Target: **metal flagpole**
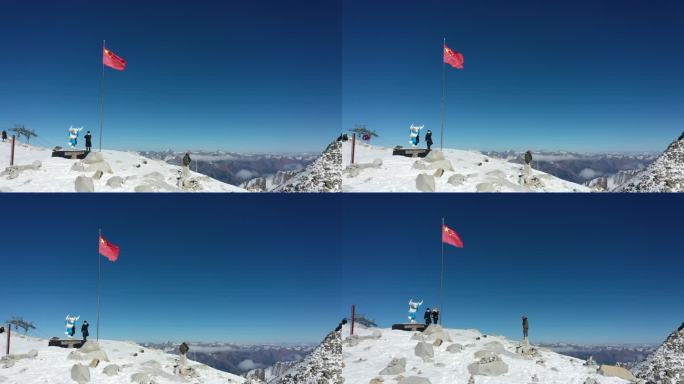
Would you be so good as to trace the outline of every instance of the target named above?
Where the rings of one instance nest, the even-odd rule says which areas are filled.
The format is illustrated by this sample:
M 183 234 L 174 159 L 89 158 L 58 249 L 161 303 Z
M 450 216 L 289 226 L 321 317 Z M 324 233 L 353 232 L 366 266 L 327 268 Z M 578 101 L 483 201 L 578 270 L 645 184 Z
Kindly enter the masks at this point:
M 103 126 L 104 104 L 104 83 L 105 69 L 104 60 L 102 63 L 101 92 L 100 99 L 100 122 L 99 145 L 99 151 L 102 152 L 102 136 Z M 103 50 L 102 54 L 104 54 L 105 46 L 105 40 L 103 40 Z
M 441 325 L 443 322 L 443 296 L 444 274 L 444 243 L 445 242 L 441 241 L 441 268 L 440 291 L 440 298 L 439 319 Z M 442 218 L 442 225 L 439 231 L 443 232 L 444 228 L 444 218 Z M 443 236 L 443 234 L 440 235 Z
M 443 43 L 443 48 L 442 55 L 443 53 L 442 67 L 442 84 L 441 107 L 441 119 L 440 142 L 440 151 L 443 151 L 443 138 L 444 134 L 445 116 L 445 83 L 446 79 L 445 74 L 444 51 L 446 47 L 446 39 L 444 36 Z
M 100 298 L 101 276 L 101 260 L 102 256 L 100 255 L 98 249 L 98 271 L 97 294 L 97 314 L 96 337 L 99 342 L 99 329 L 100 309 Z M 98 244 L 99 249 L 99 244 L 101 240 L 101 229 L 99 229 Z

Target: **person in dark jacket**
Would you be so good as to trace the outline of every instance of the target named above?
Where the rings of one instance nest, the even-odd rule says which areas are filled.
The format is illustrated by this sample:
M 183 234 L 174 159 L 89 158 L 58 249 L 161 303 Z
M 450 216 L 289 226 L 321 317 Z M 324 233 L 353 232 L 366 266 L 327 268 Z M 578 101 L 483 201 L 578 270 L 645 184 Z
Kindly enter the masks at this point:
M 87 131 L 86 135 L 84 136 L 85 142 L 86 151 L 89 152 L 91 151 L 92 143 L 92 136 L 90 131 Z
M 89 332 L 88 327 L 89 329 L 89 325 L 88 321 L 84 321 L 82 325 L 81 330 L 84 342 L 87 341 L 87 337 L 89 336 Z
M 191 163 L 191 158 L 189 154 L 189 152 L 186 152 L 182 159 L 182 166 L 183 164 L 182 171 L 182 177 L 185 178 L 189 177 L 189 167 Z
M 5 330 L 4 326 L 0 326 L 0 334 L 4 333 L 5 331 Z
M 424 315 L 425 325 L 428 326 L 431 324 L 431 312 L 430 308 L 426 308 L 425 314 Z
M 7 139 L 8 138 L 7 133 L 4 129 L 2 132 L 2 142 L 5 142 Z
M 433 324 L 438 324 L 439 322 L 439 309 L 435 308 L 434 308 L 431 313 L 432 319 Z
M 533 158 L 531 150 L 527 150 L 524 156 L 524 159 L 526 164 L 529 165 L 532 163 Z
M 427 145 L 428 152 L 429 151 L 431 150 L 431 146 L 433 143 L 432 136 L 432 132 L 429 130 L 428 130 L 425 136 L 425 140 Z
M 526 339 L 528 338 L 528 334 L 529 324 L 527 316 L 523 315 L 522 317 L 522 321 L 523 333 L 524 339 Z
M 347 324 L 347 320 L 346 319 L 342 319 L 342 320 L 339 324 L 335 329 L 335 332 L 340 332 L 343 326 L 343 325 Z

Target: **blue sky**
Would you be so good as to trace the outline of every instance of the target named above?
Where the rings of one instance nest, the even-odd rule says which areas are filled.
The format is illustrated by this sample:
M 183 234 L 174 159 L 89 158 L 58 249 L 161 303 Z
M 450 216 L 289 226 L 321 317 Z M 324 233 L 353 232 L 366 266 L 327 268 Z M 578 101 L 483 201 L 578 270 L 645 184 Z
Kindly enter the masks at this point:
M 13 219 L 0 222 L 0 234 L 2 238 L 2 286 L 6 293 L 0 313 L 0 319 L 5 320 L 15 315 L 34 321 L 39 328 L 35 334 L 46 338 L 63 335 L 65 315 L 77 314 L 92 324 L 91 331 L 95 335 L 98 227 L 102 227 L 106 238 L 121 247 L 120 259 L 114 264 L 102 258 L 103 273 L 101 323 L 101 338 L 144 341 L 189 340 L 248 342 L 317 342 L 337 325 L 342 316 L 340 300 L 341 268 L 337 248 L 340 234 L 336 200 L 320 195 L 205 195 L 198 199 L 187 195 L 136 195 L 134 199 L 123 195 L 79 195 L 73 194 L 27 195 L 14 194 L 2 197 L 3 217 Z
M 598 0 L 557 1 L 532 0 L 440 1 L 374 1 L 350 0 L 344 2 L 343 45 L 343 126 L 350 129 L 357 123 L 364 123 L 381 135 L 377 143 L 389 146 L 408 145 L 408 127 L 411 122 L 422 123 L 439 137 L 442 66 L 441 47 L 444 35 L 449 46 L 465 55 L 465 70 L 447 69 L 447 96 L 445 146 L 488 150 L 519 149 L 562 149 L 584 151 L 661 151 L 680 134 L 684 126 L 684 73 L 681 68 L 684 57 L 680 39 L 684 34 L 684 3 L 676 1 Z
M 684 309 L 681 304 L 684 286 L 681 274 L 684 263 L 681 257 L 681 227 L 676 220 L 684 214 L 684 199 L 678 195 L 594 195 L 546 194 L 434 195 L 429 199 L 413 194 L 344 195 L 342 260 L 343 268 L 342 300 L 347 310 L 356 303 L 358 313 L 366 314 L 384 327 L 406 321 L 409 298 L 425 300 L 419 318 L 426 307 L 439 306 L 441 238 L 440 233 L 441 217 L 462 236 L 464 249 L 445 247 L 446 272 L 443 314 L 446 327 L 475 328 L 517 339 L 521 338 L 520 315 L 529 315 L 531 341 L 560 341 L 590 343 L 659 343 L 683 321 Z
M 35 142 L 44 146 L 66 145 L 69 124 L 83 125 L 94 133 L 98 131 L 102 39 L 106 40 L 109 48 L 129 62 L 124 73 L 106 69 L 104 146 L 119 149 L 219 149 L 267 152 L 319 151 L 339 132 L 341 115 L 340 75 L 341 57 L 340 43 L 341 17 L 339 0 L 294 1 L 260 0 L 246 2 L 201 0 L 160 2 L 123 0 L 111 2 L 66 0 L 58 2 L 3 0 L 0 28 L 0 48 L 3 58 L 0 65 L 0 127 L 7 128 L 21 122 L 41 135 Z

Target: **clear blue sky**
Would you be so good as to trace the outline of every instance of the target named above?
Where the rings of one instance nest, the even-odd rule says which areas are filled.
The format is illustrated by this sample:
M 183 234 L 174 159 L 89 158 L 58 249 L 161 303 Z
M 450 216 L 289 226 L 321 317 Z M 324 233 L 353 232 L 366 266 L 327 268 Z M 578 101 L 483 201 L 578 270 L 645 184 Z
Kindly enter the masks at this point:
M 444 318 L 446 327 L 475 328 L 517 339 L 521 338 L 520 315 L 529 315 L 531 341 L 562 341 L 592 343 L 659 343 L 684 320 L 684 281 L 681 277 L 684 261 L 681 256 L 681 226 L 679 220 L 684 214 L 684 198 L 680 195 L 634 195 L 626 194 L 594 195 L 546 194 L 432 195 L 430 199 L 411 194 L 377 194 L 373 195 L 345 195 L 342 228 L 345 240 L 342 247 L 343 279 L 343 301 L 347 310 L 356 303 L 358 312 L 366 314 L 384 327 L 406 321 L 409 298 L 425 300 L 419 318 L 426 307 L 439 306 L 441 238 L 440 232 L 441 217 L 462 236 L 464 249 L 445 247 L 446 268 Z
M 363 122 L 382 136 L 377 143 L 389 146 L 408 145 L 408 127 L 411 122 L 422 123 L 439 137 L 442 66 L 441 46 L 444 35 L 450 48 L 461 52 L 465 58 L 465 70 L 447 67 L 447 104 L 445 145 L 449 147 L 481 149 L 563 149 L 585 151 L 661 151 L 684 130 L 684 77 L 681 38 L 684 34 L 684 3 L 680 1 L 597 0 L 553 1 L 540 0 L 432 1 L 349 0 L 344 2 L 343 45 L 343 125 L 346 129 Z
M 317 342 L 337 325 L 342 316 L 340 300 L 341 268 L 337 245 L 340 240 L 338 213 L 339 201 L 324 195 L 204 195 L 200 198 L 184 194 L 159 195 L 102 195 L 50 194 L 43 195 L 9 194 L 2 197 L 3 219 L 0 224 L 3 303 L 0 312 L 0 321 L 16 315 L 35 321 L 38 327 L 36 335 L 47 337 L 64 335 L 64 318 L 68 313 L 80 315 L 92 324 L 91 335 L 95 335 L 98 227 L 102 227 L 108 239 L 121 247 L 120 259 L 114 264 L 102 258 L 103 275 L 101 323 L 101 338 L 144 341 L 189 340 L 248 342 Z
M 105 2 L 80 0 L 50 1 L 4 0 L 2 4 L 0 80 L 0 128 L 7 128 L 22 122 L 39 133 L 38 144 L 66 146 L 69 124 L 83 125 L 93 132 L 98 132 L 102 39 L 106 40 L 109 48 L 129 62 L 124 73 L 107 68 L 105 84 L 105 147 L 121 149 L 224 149 L 240 151 L 320 151 L 339 132 L 341 121 L 341 14 L 339 0 L 292 1 L 264 0 L 249 1 L 175 0 L 161 2 L 122 0 Z

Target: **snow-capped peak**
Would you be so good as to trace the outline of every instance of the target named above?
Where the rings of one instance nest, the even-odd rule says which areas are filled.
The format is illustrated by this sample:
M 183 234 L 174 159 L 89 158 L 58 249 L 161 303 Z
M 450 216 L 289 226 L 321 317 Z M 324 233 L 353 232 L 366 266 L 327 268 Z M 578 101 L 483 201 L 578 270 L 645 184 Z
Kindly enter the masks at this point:
M 655 350 L 646 360 L 636 365 L 633 369 L 634 374 L 639 378 L 644 380 L 649 384 L 677 384 L 684 381 L 684 322 L 680 327 L 669 335 L 662 345 Z

